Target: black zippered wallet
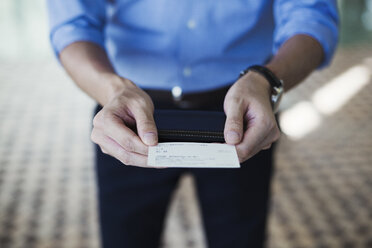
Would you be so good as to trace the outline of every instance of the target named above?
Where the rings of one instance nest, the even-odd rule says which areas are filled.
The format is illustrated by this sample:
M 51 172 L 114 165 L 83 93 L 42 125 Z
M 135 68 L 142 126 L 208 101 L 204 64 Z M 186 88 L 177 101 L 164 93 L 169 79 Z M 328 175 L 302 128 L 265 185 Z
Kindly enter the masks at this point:
M 212 111 L 179 110 L 171 110 L 159 109 L 154 111 L 154 117 L 158 132 L 159 142 L 204 142 L 208 143 L 212 142 L 225 143 L 224 134 L 224 128 L 226 117 L 224 112 Z

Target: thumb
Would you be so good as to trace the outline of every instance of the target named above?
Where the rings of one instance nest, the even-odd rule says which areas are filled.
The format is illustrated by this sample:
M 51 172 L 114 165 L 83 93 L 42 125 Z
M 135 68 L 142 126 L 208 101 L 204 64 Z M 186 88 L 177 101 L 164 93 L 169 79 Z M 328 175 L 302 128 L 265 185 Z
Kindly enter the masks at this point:
M 152 112 L 140 110 L 135 113 L 133 113 L 136 121 L 137 131 L 139 136 L 144 144 L 151 146 L 156 145 L 158 142 L 158 138 L 156 125 L 153 116 Z
M 243 135 L 243 123 L 244 111 L 240 108 L 236 106 L 231 106 L 230 108 L 226 109 L 226 116 L 227 116 L 225 124 L 224 132 L 224 136 L 227 144 L 235 145 L 239 143 L 242 139 Z

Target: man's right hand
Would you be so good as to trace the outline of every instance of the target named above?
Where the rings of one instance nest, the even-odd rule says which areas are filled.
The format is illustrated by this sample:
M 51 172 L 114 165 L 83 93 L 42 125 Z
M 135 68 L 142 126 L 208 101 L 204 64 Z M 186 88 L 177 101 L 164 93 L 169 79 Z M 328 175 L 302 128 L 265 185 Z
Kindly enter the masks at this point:
M 150 97 L 133 83 L 127 79 L 119 78 L 122 86 L 115 93 L 93 119 L 93 128 L 91 136 L 92 141 L 99 145 L 103 153 L 111 155 L 122 162 L 123 164 L 144 167 L 148 167 L 147 162 L 148 146 L 156 145 L 158 141 L 156 126 L 153 117 L 154 106 Z M 133 131 L 137 129 L 137 134 Z
M 157 145 L 157 131 L 153 117 L 154 106 L 149 96 L 142 90 L 129 80 L 121 77 L 117 75 L 109 60 L 105 51 L 102 47 L 93 43 L 84 41 L 81 41 L 72 43 L 61 51 L 59 56 L 62 64 L 75 83 L 85 92 L 103 106 L 102 110 L 96 115 L 93 121 L 93 127 L 91 139 L 100 146 L 103 152 L 112 156 L 127 165 L 147 167 L 147 162 L 148 146 Z

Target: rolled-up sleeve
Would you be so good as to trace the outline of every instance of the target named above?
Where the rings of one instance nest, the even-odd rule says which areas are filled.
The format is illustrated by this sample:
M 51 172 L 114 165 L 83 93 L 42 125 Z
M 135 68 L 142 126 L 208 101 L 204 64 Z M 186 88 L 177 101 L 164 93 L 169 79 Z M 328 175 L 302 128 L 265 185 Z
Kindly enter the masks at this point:
M 50 28 L 50 39 L 53 49 L 57 56 L 65 47 L 74 42 L 81 41 L 90 41 L 103 47 L 104 39 L 103 31 L 105 22 L 106 11 L 104 0 L 47 0 L 47 4 Z
M 337 46 L 338 38 L 338 30 L 339 20 L 336 0 L 276 0 L 274 6 L 274 12 L 276 25 L 274 37 L 274 43 L 273 52 L 276 53 L 283 43 L 296 34 L 303 34 L 311 36 L 319 42 L 323 49 L 324 53 L 324 59 L 319 68 L 323 67 L 329 64 Z

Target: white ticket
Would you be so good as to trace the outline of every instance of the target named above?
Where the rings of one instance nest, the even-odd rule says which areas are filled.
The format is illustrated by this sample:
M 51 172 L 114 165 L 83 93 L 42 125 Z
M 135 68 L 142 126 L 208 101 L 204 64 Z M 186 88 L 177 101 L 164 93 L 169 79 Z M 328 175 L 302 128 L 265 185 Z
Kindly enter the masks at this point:
M 156 146 L 150 146 L 148 156 L 148 165 L 155 167 L 203 168 L 239 168 L 240 166 L 235 146 L 226 144 L 204 143 L 192 143 L 173 142 L 169 143 L 160 143 Z

